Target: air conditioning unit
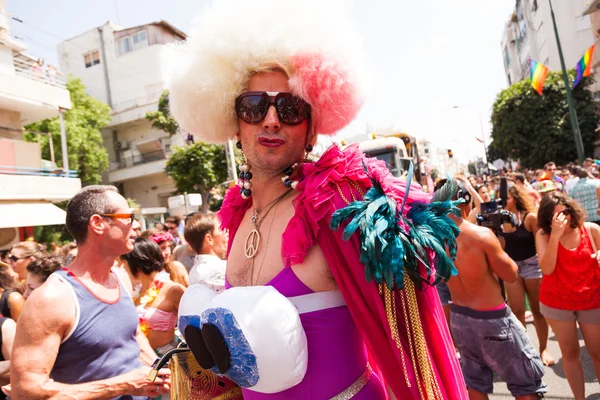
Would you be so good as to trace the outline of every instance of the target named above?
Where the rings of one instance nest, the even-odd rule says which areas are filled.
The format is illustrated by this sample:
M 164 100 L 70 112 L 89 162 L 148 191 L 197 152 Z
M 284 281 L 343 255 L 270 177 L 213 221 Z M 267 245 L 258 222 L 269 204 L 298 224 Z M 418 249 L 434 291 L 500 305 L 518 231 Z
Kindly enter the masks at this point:
M 115 146 L 117 150 L 127 150 L 131 147 L 130 146 L 129 142 L 125 141 L 116 141 Z
M 20 241 L 19 233 L 18 228 L 11 227 L 9 228 L 0 228 L 0 251 L 5 250 L 9 250 L 12 246 Z

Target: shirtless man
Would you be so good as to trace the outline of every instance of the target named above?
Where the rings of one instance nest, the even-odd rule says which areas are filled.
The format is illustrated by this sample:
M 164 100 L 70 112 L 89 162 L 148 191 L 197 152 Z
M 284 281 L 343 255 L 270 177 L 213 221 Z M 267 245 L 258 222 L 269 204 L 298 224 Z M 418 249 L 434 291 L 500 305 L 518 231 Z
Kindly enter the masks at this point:
M 544 373 L 542 361 L 530 342 L 525 329 L 505 303 L 497 276 L 508 283 L 517 280 L 518 267 L 502 249 L 500 243 L 491 230 L 465 221 L 471 210 L 471 203 L 460 205 L 461 217 L 451 216 L 461 231 L 458 237 L 458 250 L 455 265 L 459 273 L 447 282 L 452 297 L 451 316 L 451 328 L 456 345 L 461 355 L 460 362 L 471 400 L 487 399 L 489 393 L 493 393 L 493 372 L 505 381 L 513 396 L 518 399 L 536 399 L 548 389 L 541 379 Z
M 113 269 L 114 259 L 132 250 L 138 223 L 124 198 L 111 186 L 87 186 L 71 199 L 67 208 L 66 226 L 78 244 L 78 256 L 73 263 L 51 275 L 45 283 L 30 295 L 18 322 L 11 363 L 12 397 L 16 399 L 52 399 L 57 398 L 141 400 L 167 393 L 169 388 L 168 371 L 161 371 L 161 376 L 153 382 L 147 381 L 148 367 L 142 367 L 139 360 L 140 348 L 136 340 L 138 329 L 138 317 L 127 286 L 117 269 Z

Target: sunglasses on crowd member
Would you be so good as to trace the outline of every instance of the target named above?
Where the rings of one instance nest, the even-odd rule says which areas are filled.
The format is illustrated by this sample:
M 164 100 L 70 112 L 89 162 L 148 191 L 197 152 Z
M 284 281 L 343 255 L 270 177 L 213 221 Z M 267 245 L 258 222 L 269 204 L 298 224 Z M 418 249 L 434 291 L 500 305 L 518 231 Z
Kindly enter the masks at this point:
M 265 118 L 272 104 L 275 108 L 280 122 L 286 125 L 299 125 L 310 116 L 310 106 L 302 99 L 290 93 L 284 92 L 272 92 L 251 91 L 242 93 L 236 100 L 235 109 L 238 117 L 245 122 L 251 124 L 261 123 Z
M 563 210 L 559 213 L 559 215 L 561 214 L 565 216 L 567 216 L 571 214 L 571 210 L 568 208 L 567 208 Z
M 20 258 L 12 254 L 10 254 L 8 258 L 9 260 L 9 261 L 13 262 L 17 262 L 19 260 L 28 258 L 29 257 L 24 257 Z
M 115 219 L 123 219 L 128 224 L 132 224 L 135 219 L 135 214 L 133 213 L 128 214 L 124 213 L 125 214 L 99 214 L 103 217 L 105 217 Z

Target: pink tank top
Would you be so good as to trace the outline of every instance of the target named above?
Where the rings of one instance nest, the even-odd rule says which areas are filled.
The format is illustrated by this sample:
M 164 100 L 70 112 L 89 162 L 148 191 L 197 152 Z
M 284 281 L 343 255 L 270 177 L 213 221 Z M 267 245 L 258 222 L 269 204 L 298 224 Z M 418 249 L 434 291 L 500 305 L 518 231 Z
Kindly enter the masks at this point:
M 308 351 L 308 366 L 306 375 L 301 383 L 285 391 L 272 394 L 265 394 L 243 389 L 244 400 L 271 399 L 314 399 L 331 398 L 342 392 L 352 385 L 364 372 L 367 364 L 367 354 L 365 345 L 359 334 L 358 330 L 346 306 L 342 306 L 299 315 L 307 337 Z M 294 297 L 314 293 L 311 289 L 302 283 L 290 267 L 286 267 L 266 285 L 275 287 L 285 297 Z M 376 400 L 385 399 L 386 395 L 380 380 L 374 373 L 367 384 L 353 399 L 360 400 Z M 225 286 L 228 290 L 231 286 L 226 279 Z

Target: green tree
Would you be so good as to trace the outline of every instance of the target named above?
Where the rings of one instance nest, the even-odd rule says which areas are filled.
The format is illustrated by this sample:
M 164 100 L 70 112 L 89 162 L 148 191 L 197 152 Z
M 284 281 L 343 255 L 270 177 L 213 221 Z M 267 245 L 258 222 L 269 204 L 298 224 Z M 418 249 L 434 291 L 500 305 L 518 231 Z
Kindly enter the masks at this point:
M 160 95 L 158 106 L 158 111 L 146 112 L 146 119 L 152 122 L 153 127 L 167 132 L 171 136 L 175 135 L 178 131 L 179 127 L 177 122 L 170 113 L 169 93 L 167 89 Z
M 167 174 L 174 180 L 178 193 L 200 193 L 202 197 L 202 211 L 205 212 L 209 210 L 210 193 L 212 189 L 227 180 L 228 176 L 227 165 L 227 159 L 224 146 L 208 144 L 199 142 L 194 144 L 176 147 L 173 153 L 167 162 L 165 170 Z
M 213 145 L 202 142 L 174 148 L 174 152 L 168 161 L 165 170 L 167 174 L 175 181 L 178 193 L 201 193 L 203 205 L 202 209 L 203 213 L 220 205 L 211 203 L 210 191 L 228 179 L 228 167 L 226 154 L 224 146 Z M 165 90 L 160 97 L 157 111 L 146 113 L 146 119 L 152 122 L 152 126 L 167 132 L 171 137 L 180 130 L 177 122 L 170 113 L 169 92 Z
M 67 86 L 71 96 L 72 109 L 64 112 L 69 168 L 78 172 L 83 185 L 97 184 L 101 181 L 103 172 L 107 171 L 109 163 L 108 155 L 103 143 L 101 131 L 111 120 L 111 110 L 108 105 L 86 94 L 84 84 L 78 79 L 70 77 Z M 38 132 L 47 132 L 52 135 L 55 158 L 58 166 L 62 166 L 62 155 L 60 135 L 60 124 L 58 116 L 25 126 L 25 129 Z M 50 159 L 49 139 L 47 135 L 40 135 L 30 132 L 25 132 L 25 141 L 41 143 L 43 159 Z
M 62 225 L 40 226 L 34 227 L 34 236 L 37 242 L 46 245 L 47 249 L 51 249 L 51 244 L 56 243 L 59 247 L 70 242 L 74 240 L 71 235 L 66 228 L 64 224 Z M 64 200 L 64 202 L 55 203 L 55 205 L 64 210 L 66 209 L 68 202 Z
M 531 80 L 524 80 L 513 85 L 499 93 L 493 106 L 492 119 L 492 142 L 489 147 L 490 155 L 501 155 L 520 162 L 521 167 L 530 168 L 539 168 L 549 161 L 554 161 L 560 165 L 578 159 L 569 116 L 564 84 L 560 72 L 549 72 L 542 96 L 538 95 L 531 86 Z M 595 130 L 598 126 L 598 116 L 593 98 L 588 88 L 594 81 L 590 78 L 584 78 L 573 91 L 573 95 L 586 156 L 592 156 L 594 151 Z M 572 82 L 575 73 L 572 69 L 569 73 Z
M 468 172 L 472 175 L 477 175 L 477 168 L 475 162 L 469 162 L 467 166 Z

